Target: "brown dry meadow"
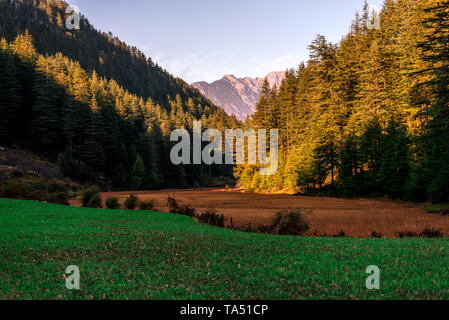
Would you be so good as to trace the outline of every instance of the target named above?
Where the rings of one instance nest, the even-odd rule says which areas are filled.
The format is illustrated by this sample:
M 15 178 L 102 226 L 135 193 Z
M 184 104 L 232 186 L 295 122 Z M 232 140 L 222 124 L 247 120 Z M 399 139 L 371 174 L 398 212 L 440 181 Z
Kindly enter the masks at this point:
M 320 236 L 332 236 L 338 234 L 342 231 L 349 237 L 368 237 L 375 231 L 385 237 L 398 237 L 399 232 L 407 231 L 421 232 L 427 225 L 442 230 L 445 236 L 449 236 L 449 217 L 426 212 L 421 205 L 398 203 L 391 201 L 381 201 L 365 199 L 343 199 L 319 197 L 306 197 L 283 194 L 266 195 L 260 194 L 248 194 L 235 191 L 229 191 L 217 189 L 189 189 L 182 190 L 141 191 L 131 192 L 110 192 L 102 194 L 103 201 L 110 197 L 117 197 L 122 204 L 132 192 L 143 200 L 155 199 L 157 211 L 167 212 L 166 201 L 169 196 L 173 196 L 178 200 L 190 205 L 200 212 L 207 209 L 214 209 L 220 214 L 224 214 L 229 225 L 231 216 L 235 225 L 244 226 L 250 224 L 266 224 L 270 222 L 273 214 L 283 209 L 292 208 L 298 208 L 307 213 L 306 217 L 312 227 L 308 234 Z M 74 200 L 71 205 L 79 205 L 79 200 Z

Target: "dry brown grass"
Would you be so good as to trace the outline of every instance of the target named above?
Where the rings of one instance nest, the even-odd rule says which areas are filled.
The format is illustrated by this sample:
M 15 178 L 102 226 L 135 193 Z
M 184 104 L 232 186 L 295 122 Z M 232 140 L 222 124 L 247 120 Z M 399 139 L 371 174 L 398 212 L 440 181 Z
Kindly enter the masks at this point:
M 449 218 L 436 214 L 431 214 L 424 211 L 421 206 L 384 201 L 367 200 L 367 199 L 354 200 L 330 198 L 302 197 L 278 194 L 274 195 L 246 194 L 238 192 L 212 189 L 197 189 L 193 190 L 169 190 L 132 192 L 142 200 L 156 199 L 156 207 L 159 211 L 167 212 L 166 201 L 169 196 L 174 196 L 178 200 L 190 205 L 198 211 L 202 211 L 214 208 L 219 214 L 223 214 L 228 222 L 231 216 L 235 225 L 246 225 L 250 223 L 270 224 L 274 213 L 286 208 L 298 208 L 304 211 L 310 211 L 307 217 L 311 227 L 310 235 L 334 235 L 343 231 L 349 237 L 369 237 L 374 230 L 385 237 L 398 237 L 398 233 L 404 231 L 420 232 L 428 225 L 442 230 L 445 236 L 449 236 Z M 104 201 L 107 197 L 117 197 L 122 204 L 131 192 L 114 192 L 101 194 Z M 72 204 L 77 205 L 76 199 Z

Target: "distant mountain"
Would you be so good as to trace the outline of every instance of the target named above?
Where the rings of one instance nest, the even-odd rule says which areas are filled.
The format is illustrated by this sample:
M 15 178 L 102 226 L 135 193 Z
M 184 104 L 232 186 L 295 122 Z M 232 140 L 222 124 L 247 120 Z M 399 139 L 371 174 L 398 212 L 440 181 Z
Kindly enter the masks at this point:
M 237 78 L 232 75 L 226 75 L 223 78 L 212 83 L 202 82 L 193 83 L 192 86 L 196 88 L 216 105 L 220 106 L 230 115 L 234 115 L 241 120 L 245 120 L 248 115 L 253 115 L 255 111 L 255 107 L 259 99 L 262 86 L 265 78 L 267 79 L 271 87 L 275 86 L 279 87 L 285 75 L 285 71 L 280 71 L 278 72 L 272 72 L 263 78 Z

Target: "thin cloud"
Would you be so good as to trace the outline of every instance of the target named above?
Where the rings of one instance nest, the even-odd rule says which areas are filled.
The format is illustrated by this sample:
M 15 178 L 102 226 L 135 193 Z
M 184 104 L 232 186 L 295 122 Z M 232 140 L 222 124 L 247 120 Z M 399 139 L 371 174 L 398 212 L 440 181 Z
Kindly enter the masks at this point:
M 267 59 L 254 58 L 244 59 L 240 58 L 238 52 L 230 52 L 226 53 L 215 50 L 208 53 L 191 53 L 180 58 L 176 52 L 161 53 L 157 53 L 153 56 L 153 60 L 174 75 L 181 78 L 190 83 L 198 81 L 203 81 L 212 82 L 223 77 L 225 74 L 232 74 L 238 77 L 262 77 L 273 71 L 278 71 L 297 66 L 303 59 L 299 54 L 287 54 Z

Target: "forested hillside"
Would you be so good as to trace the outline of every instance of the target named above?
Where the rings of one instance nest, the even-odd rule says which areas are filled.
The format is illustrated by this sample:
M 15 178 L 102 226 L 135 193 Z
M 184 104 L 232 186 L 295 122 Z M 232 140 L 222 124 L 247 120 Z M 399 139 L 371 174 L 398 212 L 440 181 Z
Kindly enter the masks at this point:
M 39 53 L 52 55 L 60 52 L 65 56 L 80 63 L 81 67 L 90 73 L 94 70 L 100 75 L 110 79 L 114 79 L 121 85 L 133 93 L 143 97 L 151 97 L 154 102 L 167 105 L 169 97 L 174 98 L 178 93 L 184 101 L 191 97 L 195 104 L 210 105 L 202 95 L 182 80 L 174 77 L 154 63 L 135 47 L 131 47 L 111 34 L 96 30 L 81 13 L 80 30 L 68 30 L 65 25 L 65 19 L 71 15 L 66 13 L 67 2 L 59 0 L 2 0 L 0 4 L 0 38 L 5 37 L 7 41 L 13 41 L 17 35 L 28 30 L 34 39 L 36 48 Z
M 185 167 L 171 165 L 169 155 L 171 144 L 168 138 L 171 131 L 176 128 L 190 128 L 194 119 L 202 119 L 204 127 L 223 129 L 236 126 L 237 122 L 181 80 L 173 77 L 154 64 L 135 48 L 130 48 L 116 38 L 96 31 L 83 17 L 80 30 L 67 31 L 63 24 L 67 4 L 62 1 L 7 1 L 0 1 L 0 146 L 16 146 L 34 151 L 59 164 L 66 175 L 82 182 L 100 183 L 117 188 L 145 188 L 180 187 L 204 183 L 209 177 L 232 173 L 232 168 L 195 166 Z
M 449 202 L 449 1 L 411 0 L 386 0 L 380 16 L 380 29 L 370 28 L 370 15 L 367 5 L 361 14 L 357 14 L 348 34 L 336 45 L 319 35 L 310 46 L 310 61 L 300 65 L 298 69 L 289 71 L 279 90 L 271 90 L 265 85 L 251 126 L 261 128 L 279 128 L 281 145 L 281 169 L 276 176 L 260 177 L 255 167 L 242 167 L 236 173 L 247 191 L 287 189 L 311 193 L 318 192 L 336 195 L 355 196 L 374 195 L 418 201 Z

